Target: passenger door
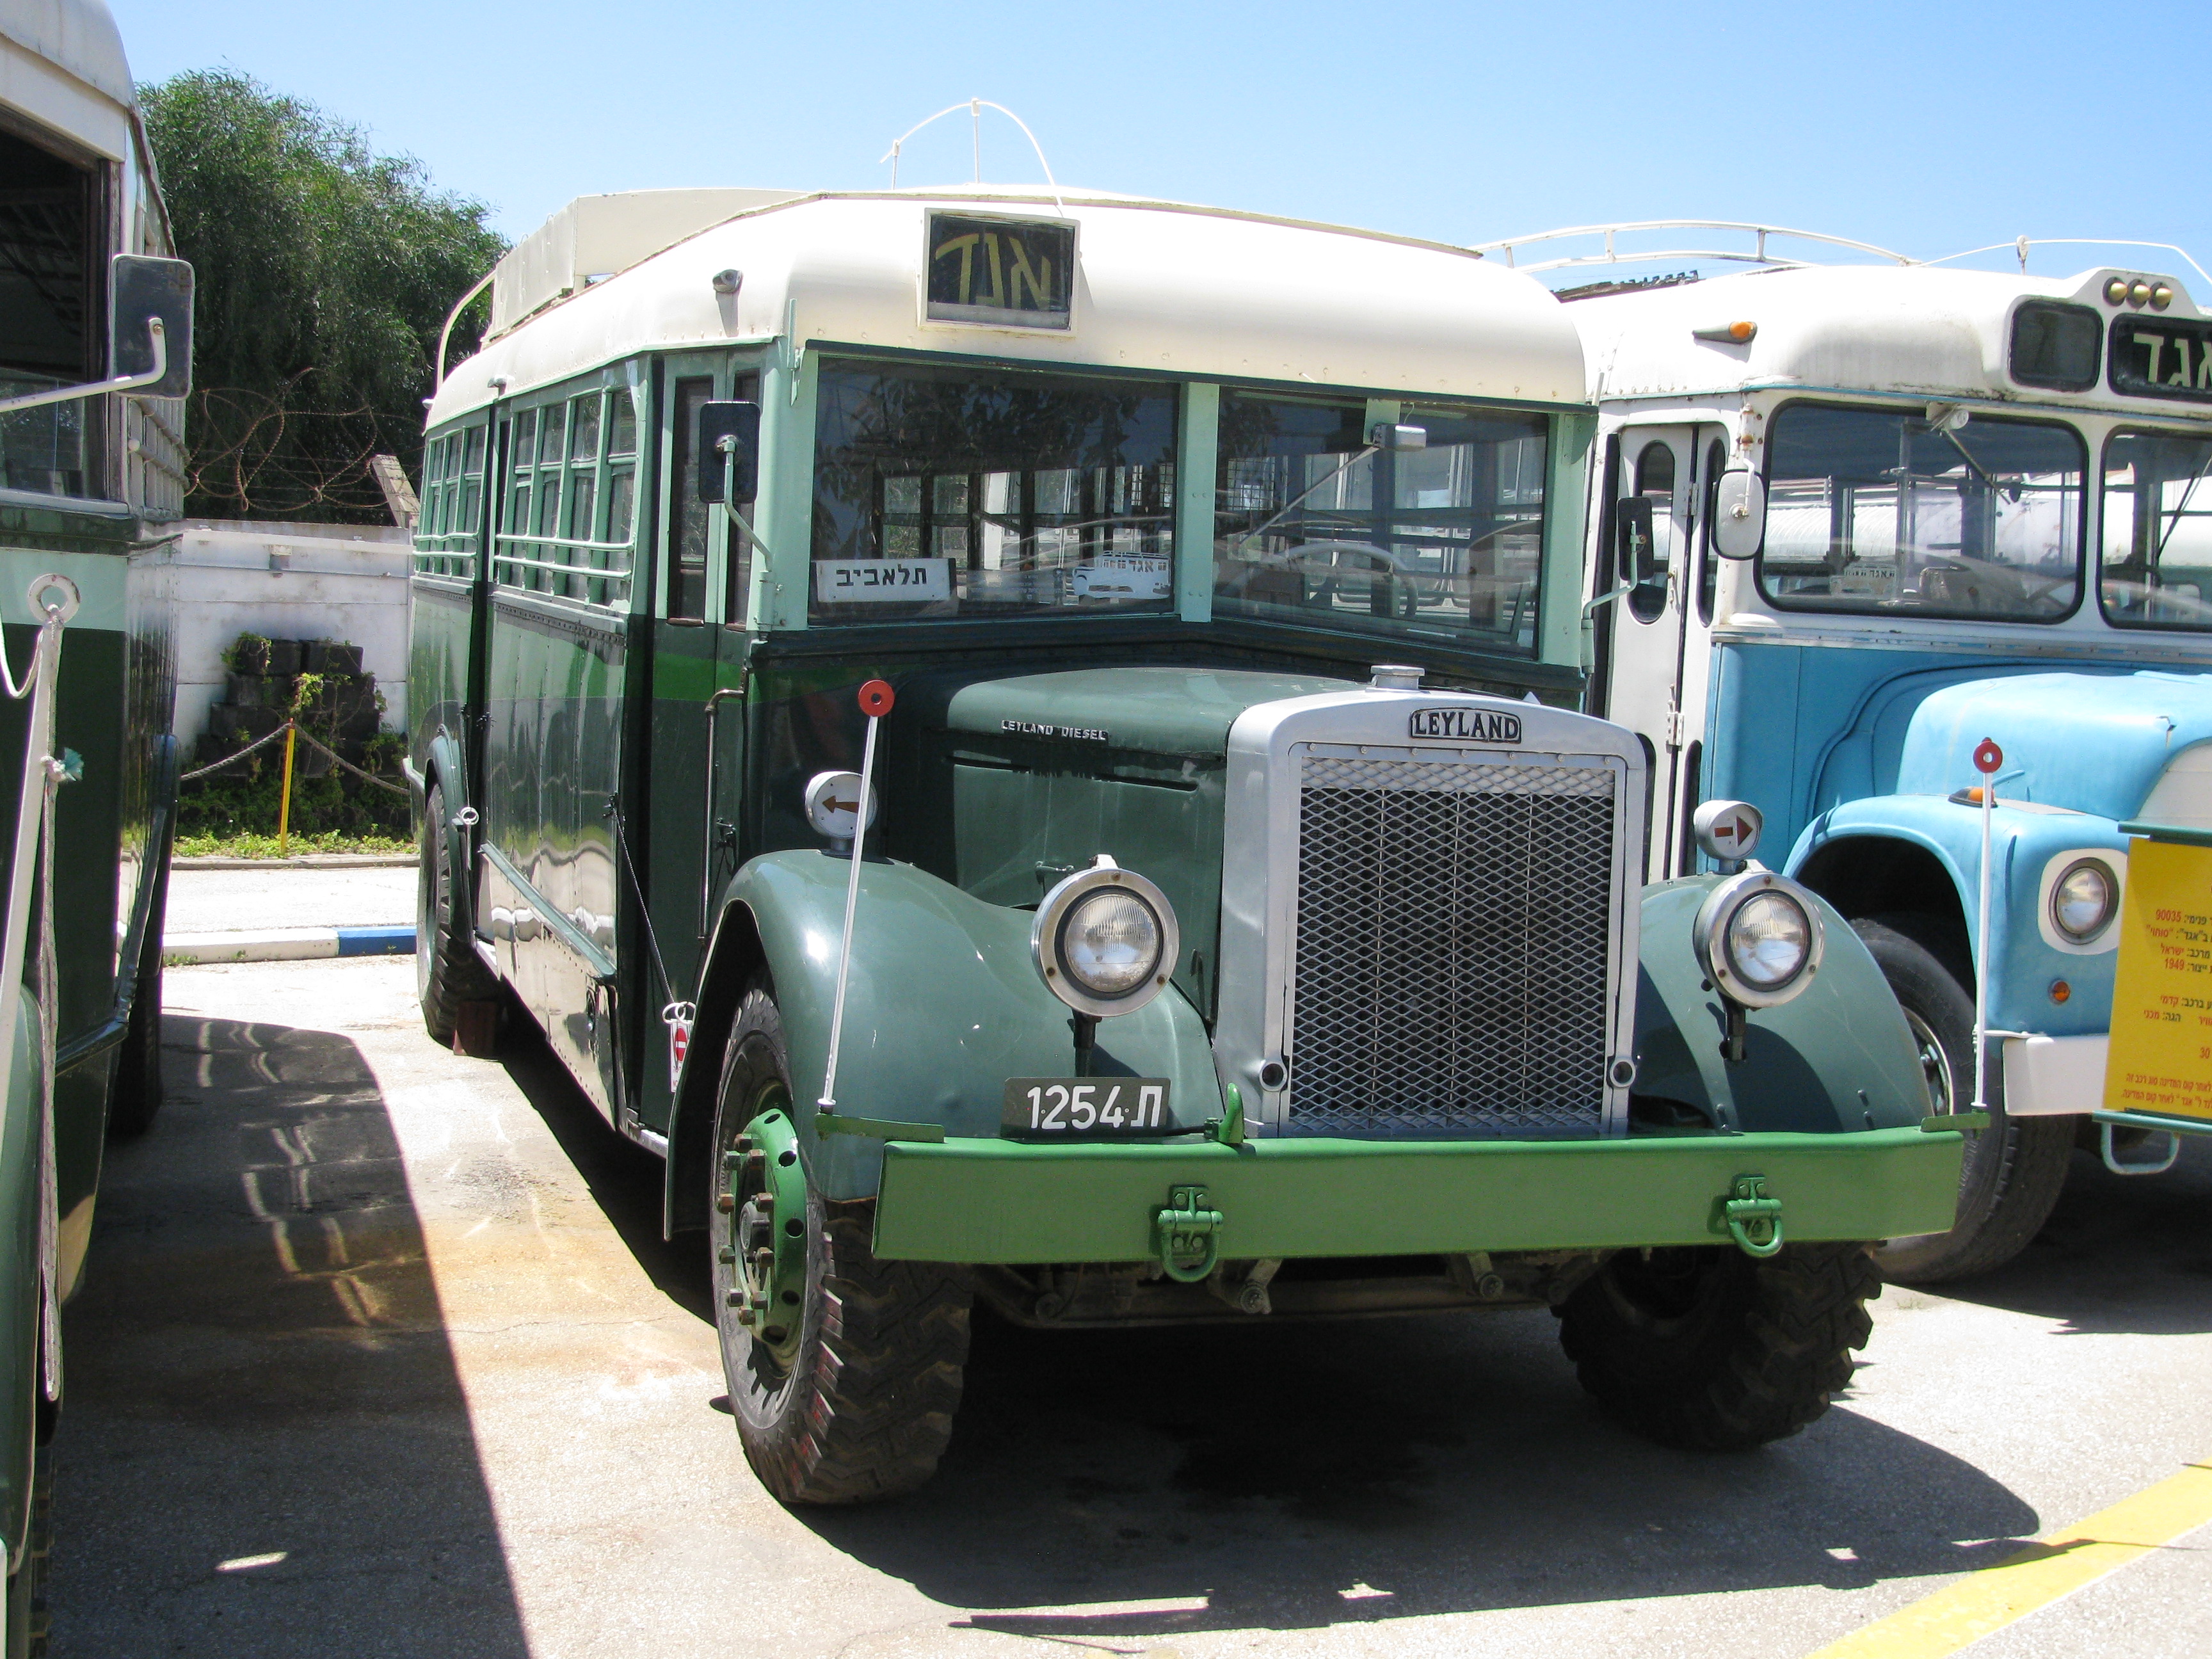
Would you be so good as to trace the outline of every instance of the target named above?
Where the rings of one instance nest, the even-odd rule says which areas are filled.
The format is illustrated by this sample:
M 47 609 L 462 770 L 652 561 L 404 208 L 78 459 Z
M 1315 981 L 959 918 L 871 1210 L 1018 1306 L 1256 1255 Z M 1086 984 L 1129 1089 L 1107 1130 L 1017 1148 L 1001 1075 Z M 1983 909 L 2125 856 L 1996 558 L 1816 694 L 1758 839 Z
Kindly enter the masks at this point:
M 758 397 L 758 375 L 751 364 L 721 353 L 672 357 L 663 366 L 655 419 L 657 559 L 653 616 L 648 783 L 651 856 L 643 872 L 653 931 L 665 961 L 668 983 L 653 988 L 638 1097 L 639 1119 L 657 1133 L 665 1128 L 672 1091 L 669 1030 L 659 1016 L 664 1005 L 690 997 L 714 921 L 713 901 L 737 866 L 745 752 L 745 709 L 742 691 L 748 645 L 747 596 L 755 556 L 720 507 L 700 501 L 696 494 L 698 412 L 709 401 Z M 753 502 L 744 500 L 738 508 L 751 520 Z
M 1651 769 L 1646 880 L 1660 880 L 1696 867 L 1688 823 L 1699 800 L 1710 631 L 1717 566 L 1710 544 L 1711 490 L 1728 453 L 1721 427 L 1668 424 L 1625 426 L 1608 467 L 1613 546 L 1606 552 L 1612 580 L 1630 588 L 1605 609 L 1609 645 L 1602 714 L 1645 738 Z M 1651 556 L 1649 579 L 1635 582 L 1635 541 L 1648 508 Z

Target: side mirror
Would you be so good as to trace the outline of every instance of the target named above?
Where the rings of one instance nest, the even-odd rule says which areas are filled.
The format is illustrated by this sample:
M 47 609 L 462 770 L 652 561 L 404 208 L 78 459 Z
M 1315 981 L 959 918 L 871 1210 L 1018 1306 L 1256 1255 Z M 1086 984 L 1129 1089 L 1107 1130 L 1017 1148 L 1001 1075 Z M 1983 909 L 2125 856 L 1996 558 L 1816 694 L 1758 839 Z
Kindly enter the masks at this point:
M 1637 495 L 1621 499 L 1617 505 L 1618 566 L 1622 580 L 1640 586 L 1656 580 L 1658 574 L 1655 544 L 1653 500 L 1649 496 Z
M 1763 541 L 1767 501 L 1762 478 L 1749 471 L 1723 471 L 1717 483 L 1711 535 L 1713 549 L 1723 558 L 1737 561 L 1751 559 L 1758 553 Z
M 160 370 L 160 378 L 127 390 L 125 396 L 179 399 L 191 391 L 194 270 L 187 260 L 117 253 L 110 264 L 108 377 L 115 379 L 149 376 Z M 156 347 L 156 321 L 161 344 Z
M 734 457 L 734 495 L 738 501 L 750 500 L 756 495 L 761 411 L 759 404 L 747 401 L 707 402 L 700 409 L 696 451 L 697 500 L 708 504 L 724 502 L 729 459 Z

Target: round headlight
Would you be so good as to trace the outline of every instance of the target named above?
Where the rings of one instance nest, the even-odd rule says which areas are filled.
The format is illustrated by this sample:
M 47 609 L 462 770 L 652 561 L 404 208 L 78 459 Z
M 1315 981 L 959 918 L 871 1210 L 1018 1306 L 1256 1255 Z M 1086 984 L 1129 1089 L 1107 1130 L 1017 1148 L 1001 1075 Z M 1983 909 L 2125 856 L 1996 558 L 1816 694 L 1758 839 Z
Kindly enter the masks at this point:
M 1728 878 L 1710 890 L 1692 925 L 1692 943 L 1699 963 L 1713 986 L 1732 1002 L 1748 1007 L 1769 1007 L 1790 1001 L 1803 991 L 1820 968 L 1824 935 L 1818 904 L 1804 889 L 1772 872 L 1754 870 Z
M 1101 855 L 1091 866 L 1067 876 L 1045 894 L 1031 927 L 1031 957 L 1042 980 L 1054 994 L 1079 1012 L 1103 1017 L 1131 1012 L 1143 1006 L 1168 983 L 1178 956 L 1179 935 L 1173 909 L 1160 888 L 1137 872 L 1121 869 L 1110 857 Z
M 1122 997 L 1155 975 L 1160 959 L 1161 932 L 1158 916 L 1142 899 L 1125 889 L 1109 888 L 1090 891 L 1070 907 L 1061 926 L 1059 954 L 1067 973 L 1089 991 L 1101 997 Z
M 2116 885 L 2110 868 L 2096 860 L 2083 860 L 2069 866 L 2052 886 L 2050 902 L 2051 920 L 2060 933 L 2076 944 L 2086 944 L 2100 933 L 2110 921 L 2116 904 Z
M 1802 970 L 1809 956 L 1812 927 L 1808 913 L 1794 896 L 1780 890 L 1771 890 L 1754 894 L 1735 908 L 1726 923 L 1723 946 L 1732 967 L 1742 979 L 1761 990 L 1772 990 L 1788 983 Z

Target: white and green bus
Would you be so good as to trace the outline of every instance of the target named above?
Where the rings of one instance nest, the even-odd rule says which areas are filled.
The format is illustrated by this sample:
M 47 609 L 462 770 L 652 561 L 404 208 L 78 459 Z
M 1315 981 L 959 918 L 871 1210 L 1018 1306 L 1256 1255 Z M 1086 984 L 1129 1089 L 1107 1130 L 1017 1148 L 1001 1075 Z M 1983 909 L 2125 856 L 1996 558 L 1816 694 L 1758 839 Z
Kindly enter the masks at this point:
M 1876 1283 L 1865 1243 L 1948 1218 L 1961 1142 L 1935 1126 L 1905 1023 L 1856 939 L 1804 889 L 1748 867 L 1647 888 L 1638 871 L 1649 771 L 1633 733 L 1577 713 L 1589 405 L 1572 320 L 1539 285 L 1461 250 L 1391 236 L 1091 191 L 978 188 L 850 193 L 663 192 L 575 203 L 495 273 L 489 343 L 448 374 L 432 404 L 413 595 L 411 769 L 422 827 L 418 977 L 428 1029 L 447 1037 L 504 995 L 528 1014 L 613 1128 L 665 1159 L 665 1225 L 706 1234 L 732 1406 L 753 1468 L 787 1502 L 854 1502 L 925 1480 L 951 1433 L 973 1302 L 1050 1328 L 1552 1305 L 1587 1387 L 1620 1417 L 1671 1444 L 1744 1447 L 1799 1429 L 1847 1375 Z
M 0 698 L 0 846 L 7 854 L 0 950 L 0 1041 L 8 1042 L 0 1087 L 0 1548 L 6 1555 L 5 1654 L 44 1650 L 42 1480 L 62 1390 L 58 1312 L 86 1261 L 106 1137 L 145 1130 L 160 1098 L 160 940 L 176 794 L 168 554 L 185 485 L 182 420 L 190 368 L 191 268 L 173 258 L 169 230 L 115 23 L 98 0 L 0 9 L 0 629 L 9 695 Z

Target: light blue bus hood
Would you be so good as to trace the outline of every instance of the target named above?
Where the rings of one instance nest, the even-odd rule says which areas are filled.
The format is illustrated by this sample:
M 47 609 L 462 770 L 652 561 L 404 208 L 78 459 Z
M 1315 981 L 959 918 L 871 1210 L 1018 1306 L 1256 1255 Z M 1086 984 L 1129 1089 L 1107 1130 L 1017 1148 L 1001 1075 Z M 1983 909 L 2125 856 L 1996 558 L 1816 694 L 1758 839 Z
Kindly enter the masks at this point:
M 1996 791 L 2001 799 L 2018 799 L 2123 820 L 2136 816 L 2168 763 L 2185 749 L 2212 740 L 2212 677 L 2146 671 L 2117 674 L 2047 672 L 1973 679 L 1936 689 L 1913 709 L 1900 750 L 1895 793 L 1944 795 L 1980 781 L 1971 757 L 1983 738 L 1993 738 L 2005 754 Z

